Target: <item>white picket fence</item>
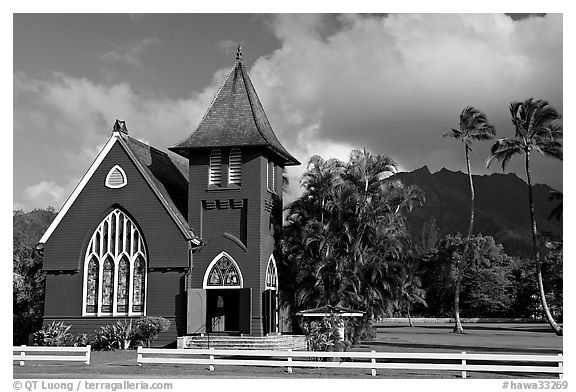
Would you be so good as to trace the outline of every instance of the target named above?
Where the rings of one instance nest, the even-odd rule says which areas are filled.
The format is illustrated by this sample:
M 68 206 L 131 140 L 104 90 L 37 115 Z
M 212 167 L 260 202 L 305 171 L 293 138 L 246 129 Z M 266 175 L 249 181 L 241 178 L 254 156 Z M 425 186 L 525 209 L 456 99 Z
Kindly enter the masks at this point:
M 467 378 L 467 372 L 491 372 L 555 374 L 562 378 L 563 374 L 563 354 L 553 355 L 480 354 L 468 353 L 439 353 L 357 352 L 326 352 L 254 350 L 156 349 L 139 347 L 137 351 L 137 362 L 139 366 L 143 364 L 181 364 L 208 365 L 210 370 L 214 371 L 216 365 L 287 367 L 288 373 L 292 373 L 294 367 L 371 369 L 372 376 L 376 376 L 377 369 L 434 370 L 461 372 L 462 378 Z M 331 358 L 333 361 L 321 361 L 320 358 Z M 258 357 L 255 359 L 245 359 L 249 357 Z
M 21 346 L 13 346 L 13 361 L 19 361 L 20 366 L 24 366 L 26 361 L 76 361 L 83 362 L 88 366 L 90 363 L 91 345 L 83 347 L 56 347 L 34 346 L 29 346 L 23 345 Z

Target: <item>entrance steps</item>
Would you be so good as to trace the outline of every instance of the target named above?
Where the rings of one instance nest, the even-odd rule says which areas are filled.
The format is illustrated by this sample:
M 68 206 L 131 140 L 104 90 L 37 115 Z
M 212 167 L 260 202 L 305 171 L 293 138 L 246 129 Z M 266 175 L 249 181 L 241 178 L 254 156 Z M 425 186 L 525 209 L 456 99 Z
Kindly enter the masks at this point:
M 304 335 L 278 335 L 256 336 L 233 336 L 213 335 L 205 336 L 186 336 L 178 337 L 177 348 L 206 349 L 210 348 L 217 349 L 257 350 L 280 350 L 282 351 L 290 349 L 295 350 L 307 350 L 306 339 Z

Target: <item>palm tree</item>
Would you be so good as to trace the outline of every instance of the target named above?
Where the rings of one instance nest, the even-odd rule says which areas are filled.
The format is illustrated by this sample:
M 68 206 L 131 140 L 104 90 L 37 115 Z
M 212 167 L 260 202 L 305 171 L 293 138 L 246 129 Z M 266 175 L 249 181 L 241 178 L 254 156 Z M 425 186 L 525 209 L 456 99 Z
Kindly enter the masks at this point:
M 529 208 L 530 213 L 533 255 L 536 266 L 536 270 L 538 290 L 543 310 L 548 321 L 555 333 L 559 336 L 563 334 L 562 328 L 556 323 L 551 314 L 546 300 L 542 277 L 542 261 L 539 254 L 537 242 L 537 228 L 534 213 L 534 206 L 530 167 L 530 153 L 535 150 L 544 156 L 563 160 L 562 126 L 555 124 L 555 121 L 560 119 L 560 115 L 547 101 L 530 98 L 522 102 L 512 102 L 509 107 L 512 121 L 515 128 L 515 138 L 499 138 L 491 149 L 491 155 L 487 162 L 487 168 L 494 159 L 501 162 L 503 170 L 514 156 L 523 154 L 525 159 L 525 168 L 527 177 Z
M 339 174 L 344 163 L 336 159 L 330 159 L 326 161 L 318 155 L 314 155 L 310 159 L 305 172 L 301 180 L 301 185 L 306 191 L 307 197 L 314 207 L 320 210 L 320 220 L 323 226 L 325 220 L 326 204 L 330 198 L 335 186 L 337 186 L 340 179 Z
M 395 164 L 390 158 L 355 150 L 346 164 L 336 160 L 324 160 L 318 156 L 312 157 L 301 182 L 304 189 L 303 195 L 289 206 L 284 233 L 283 248 L 293 267 L 288 273 L 293 277 L 293 302 L 296 308 L 313 307 L 326 304 L 339 305 L 365 310 L 367 315 L 379 317 L 390 310 L 398 291 L 402 266 L 400 258 L 406 243 L 407 231 L 402 212 L 423 201 L 422 191 L 413 186 L 404 186 L 398 181 L 386 180 L 387 175 L 396 171 Z
M 457 139 L 464 143 L 465 149 L 465 155 L 470 188 L 470 220 L 464 249 L 461 260 L 457 266 L 457 276 L 455 285 L 454 300 L 454 305 L 455 323 L 454 332 L 459 333 L 463 333 L 463 329 L 460 317 L 460 295 L 463 273 L 467 263 L 469 244 L 473 229 L 475 211 L 474 202 L 475 197 L 473 179 L 470 167 L 470 162 L 469 155 L 472 150 L 470 146 L 473 141 L 489 140 L 493 138 L 495 134 L 494 127 L 488 122 L 485 114 L 478 110 L 472 107 L 466 107 L 460 115 L 460 120 L 459 129 L 453 129 L 449 132 L 444 133 L 443 136 Z

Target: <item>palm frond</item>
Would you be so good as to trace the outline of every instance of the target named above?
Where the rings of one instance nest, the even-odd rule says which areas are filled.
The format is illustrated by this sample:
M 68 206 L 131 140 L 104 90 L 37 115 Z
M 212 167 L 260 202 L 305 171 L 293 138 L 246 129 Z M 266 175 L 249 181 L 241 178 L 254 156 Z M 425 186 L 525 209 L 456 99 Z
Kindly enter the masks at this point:
M 501 162 L 503 171 L 505 170 L 507 165 L 511 159 L 516 155 L 520 154 L 524 152 L 524 147 L 521 141 L 514 139 L 502 138 L 497 140 L 495 144 L 491 148 L 491 154 L 486 163 L 486 167 L 489 167 L 493 160 L 497 160 Z

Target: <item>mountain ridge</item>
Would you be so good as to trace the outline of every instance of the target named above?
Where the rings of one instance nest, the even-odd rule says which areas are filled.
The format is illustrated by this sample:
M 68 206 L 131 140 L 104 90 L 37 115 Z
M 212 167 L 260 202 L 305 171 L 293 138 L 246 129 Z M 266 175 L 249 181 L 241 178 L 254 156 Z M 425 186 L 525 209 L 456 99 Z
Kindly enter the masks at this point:
M 526 182 L 513 173 L 493 173 L 484 175 L 473 175 L 475 191 L 475 221 L 473 233 L 493 236 L 498 243 L 502 243 L 507 253 L 514 256 L 530 257 L 531 235 L 528 202 L 528 191 Z M 414 208 L 406 217 L 413 240 L 417 240 L 425 223 L 435 219 L 441 237 L 447 234 L 458 232 L 465 234 L 468 229 L 470 210 L 470 195 L 468 175 L 464 173 L 443 168 L 432 174 L 426 165 L 411 172 L 400 172 L 389 178 L 399 179 L 407 185 L 418 185 L 425 192 L 425 202 L 423 206 Z M 536 220 L 539 233 L 548 233 L 555 238 L 562 238 L 562 221 L 547 219 L 550 211 L 561 202 L 556 200 L 550 201 L 549 196 L 553 188 L 545 184 L 535 184 L 533 188 Z

